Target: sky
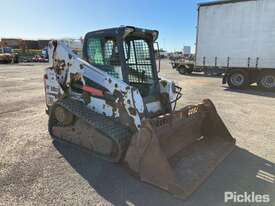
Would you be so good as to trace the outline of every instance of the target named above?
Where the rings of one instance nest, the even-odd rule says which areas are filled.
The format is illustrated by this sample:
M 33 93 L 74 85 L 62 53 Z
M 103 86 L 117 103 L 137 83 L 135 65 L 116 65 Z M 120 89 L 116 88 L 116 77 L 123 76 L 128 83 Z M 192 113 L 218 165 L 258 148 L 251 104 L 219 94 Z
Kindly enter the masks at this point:
M 1 0 L 1 7 L 0 37 L 33 39 L 72 38 L 80 38 L 90 31 L 124 25 L 130 25 L 145 28 L 158 30 L 160 33 L 158 41 L 161 47 L 169 51 L 180 51 L 185 45 L 194 47 L 196 36 L 197 10 L 197 4 L 200 2 L 205 2 L 210 0 L 49 0 L 45 1 L 29 0 Z

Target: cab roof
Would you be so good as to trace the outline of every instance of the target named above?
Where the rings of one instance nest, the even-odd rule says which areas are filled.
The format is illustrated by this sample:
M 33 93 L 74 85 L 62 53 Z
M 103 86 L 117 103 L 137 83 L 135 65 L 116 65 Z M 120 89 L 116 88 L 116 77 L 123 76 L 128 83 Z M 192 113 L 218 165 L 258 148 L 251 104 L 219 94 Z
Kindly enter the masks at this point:
M 122 35 L 120 36 L 126 37 L 127 35 L 138 36 L 138 37 L 151 38 L 154 42 L 158 37 L 158 33 L 160 33 L 156 30 L 145 29 L 132 26 L 121 26 L 119 27 L 111 28 L 93 31 L 88 33 L 85 35 L 85 39 L 94 36 L 117 36 Z
M 253 1 L 257 1 L 255 0 L 216 0 L 218 1 L 214 1 L 199 3 L 198 6 L 200 7 L 205 6 L 209 6 L 222 4 L 235 3 L 242 2 Z

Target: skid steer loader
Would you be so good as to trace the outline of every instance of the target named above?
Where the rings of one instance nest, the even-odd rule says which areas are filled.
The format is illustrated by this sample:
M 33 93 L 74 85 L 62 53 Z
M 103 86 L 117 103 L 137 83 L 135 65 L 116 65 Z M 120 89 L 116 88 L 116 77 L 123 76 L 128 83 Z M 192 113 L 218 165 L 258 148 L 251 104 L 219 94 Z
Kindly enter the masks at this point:
M 155 57 L 154 44 L 158 36 L 158 31 L 137 28 L 129 26 L 125 26 L 86 33 L 83 48 L 83 59 L 69 49 L 65 42 L 52 40 L 49 44 L 49 53 L 50 67 L 46 69 L 44 77 L 47 111 L 49 115 L 48 130 L 53 139 L 78 145 L 110 161 L 123 163 L 143 181 L 163 189 L 181 198 L 185 198 L 193 192 L 225 157 L 234 149 L 235 142 L 217 112 L 211 100 L 205 100 L 199 105 L 190 105 L 175 111 L 177 101 L 181 96 L 181 88 L 177 86 L 171 81 L 158 77 L 158 71 Z

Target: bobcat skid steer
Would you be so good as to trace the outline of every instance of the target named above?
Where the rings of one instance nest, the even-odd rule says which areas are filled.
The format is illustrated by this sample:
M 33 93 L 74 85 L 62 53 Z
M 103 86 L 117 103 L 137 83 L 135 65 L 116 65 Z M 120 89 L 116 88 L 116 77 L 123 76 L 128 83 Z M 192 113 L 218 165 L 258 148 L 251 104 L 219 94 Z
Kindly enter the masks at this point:
M 202 104 L 188 106 L 175 111 L 177 101 L 181 96 L 181 88 L 177 86 L 171 81 L 158 77 L 158 71 L 155 56 L 154 44 L 158 36 L 158 31 L 125 26 L 86 33 L 83 46 L 83 59 L 78 56 L 68 48 L 63 41 L 50 41 L 49 46 L 49 53 L 50 67 L 46 69 L 44 77 L 47 110 L 49 115 L 48 130 L 53 139 L 78 145 L 110 161 L 123 163 L 143 181 L 163 189 L 181 198 L 185 198 L 193 192 L 210 174 L 215 168 L 235 147 L 235 142 L 217 112 L 211 100 L 204 100 Z

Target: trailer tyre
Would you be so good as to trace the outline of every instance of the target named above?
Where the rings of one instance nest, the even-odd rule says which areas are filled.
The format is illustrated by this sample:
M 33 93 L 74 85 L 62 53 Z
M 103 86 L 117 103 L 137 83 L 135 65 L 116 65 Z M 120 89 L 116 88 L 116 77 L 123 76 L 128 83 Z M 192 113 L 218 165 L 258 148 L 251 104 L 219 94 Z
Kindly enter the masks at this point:
M 275 72 L 270 72 L 266 71 L 268 72 L 262 72 L 260 75 L 257 83 L 260 88 L 267 91 L 275 91 Z
M 230 71 L 228 75 L 227 82 L 230 88 L 239 89 L 243 89 L 247 88 L 249 84 L 248 77 L 247 73 L 242 70 L 232 70 L 234 71 Z
M 185 68 L 187 67 L 183 65 L 178 68 L 179 73 L 183 75 L 188 74 L 192 74 L 193 70 L 193 68 Z
M 178 68 L 178 72 L 182 75 L 185 75 L 187 72 L 187 68 L 186 70 L 185 66 L 181 66 Z

